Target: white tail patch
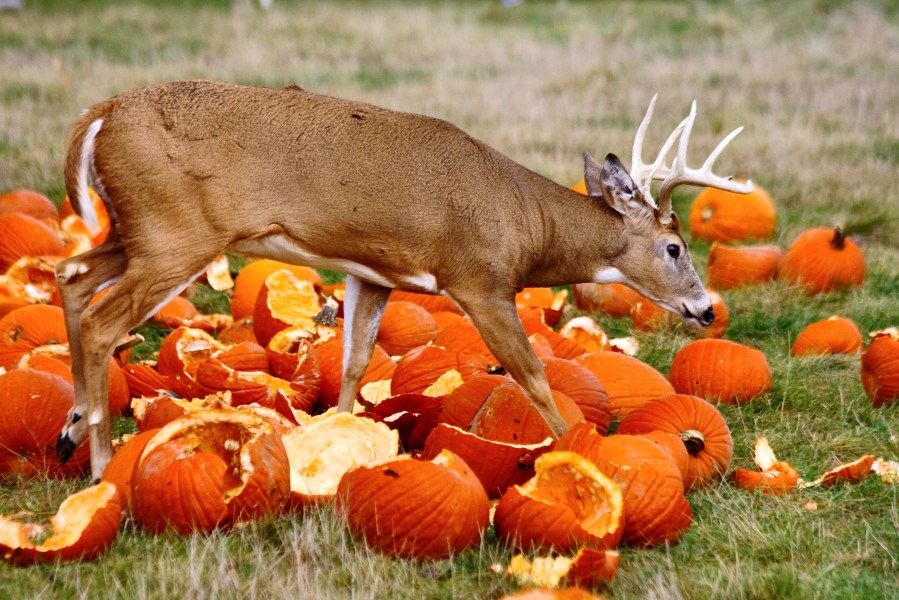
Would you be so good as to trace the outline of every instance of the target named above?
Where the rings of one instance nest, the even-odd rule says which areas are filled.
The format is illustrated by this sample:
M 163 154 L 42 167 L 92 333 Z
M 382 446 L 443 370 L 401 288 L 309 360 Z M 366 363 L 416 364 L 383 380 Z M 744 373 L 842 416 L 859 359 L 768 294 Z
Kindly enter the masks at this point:
M 94 141 L 103 123 L 103 119 L 97 119 L 91 123 L 85 136 L 81 151 L 81 158 L 79 166 L 76 197 L 71 200 L 76 204 L 75 209 L 93 235 L 99 234 L 100 228 L 98 218 L 89 194 L 88 186 L 90 182 L 90 173 L 94 155 Z

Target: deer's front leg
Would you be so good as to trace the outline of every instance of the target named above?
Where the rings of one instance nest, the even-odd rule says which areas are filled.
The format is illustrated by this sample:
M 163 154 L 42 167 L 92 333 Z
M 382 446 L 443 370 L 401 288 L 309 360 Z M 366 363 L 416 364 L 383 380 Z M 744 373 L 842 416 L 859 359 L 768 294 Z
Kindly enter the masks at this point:
M 500 362 L 506 370 L 525 391 L 557 438 L 568 430 L 568 425 L 562 418 L 554 401 L 546 378 L 544 366 L 534 353 L 517 313 L 514 302 L 514 293 L 507 295 L 495 294 L 474 298 L 454 297 L 471 319 L 492 353 Z
M 363 281 L 349 274 L 346 278 L 346 288 L 344 301 L 343 364 L 343 372 L 338 405 L 338 412 L 352 412 L 359 383 L 369 364 L 382 315 L 390 294 L 390 289 Z

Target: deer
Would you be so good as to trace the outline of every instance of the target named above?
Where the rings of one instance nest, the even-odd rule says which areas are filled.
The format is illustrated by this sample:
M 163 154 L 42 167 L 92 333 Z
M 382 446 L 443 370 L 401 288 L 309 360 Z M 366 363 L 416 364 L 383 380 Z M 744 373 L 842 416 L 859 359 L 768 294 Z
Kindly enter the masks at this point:
M 726 136 L 698 170 L 686 166 L 686 155 L 697 107 L 673 130 L 653 163 L 643 163 L 642 145 L 657 100 L 654 96 L 634 138 L 630 173 L 613 153 L 601 163 L 583 153 L 587 197 L 534 172 L 444 120 L 309 92 L 295 85 L 277 89 L 199 80 L 162 83 L 127 91 L 88 108 L 71 128 L 64 163 L 64 184 L 75 210 L 93 230 L 98 222 L 87 190 L 92 186 L 109 212 L 110 227 L 104 242 L 93 249 L 61 261 L 56 268 L 70 347 L 75 400 L 57 440 L 57 457 L 62 463 L 89 437 L 91 477 L 99 479 L 111 457 L 110 418 L 107 401 L 107 364 L 119 340 L 187 287 L 218 256 L 227 252 L 345 272 L 343 377 L 337 410 L 352 411 L 360 379 L 370 361 L 381 316 L 392 289 L 446 295 L 458 303 L 507 373 L 521 386 L 556 437 L 568 429 L 553 401 L 541 361 L 534 355 L 513 302 L 520 289 L 586 282 L 628 284 L 659 305 L 701 328 L 715 319 L 710 301 L 693 265 L 671 203 L 672 191 L 679 185 L 712 186 L 739 193 L 751 192 L 752 182 L 739 183 L 712 173 L 713 163 L 741 128 Z M 657 204 L 650 193 L 653 180 L 662 180 Z M 670 165 L 666 157 L 676 141 L 679 149 Z M 110 288 L 101 300 L 88 304 L 104 288 Z

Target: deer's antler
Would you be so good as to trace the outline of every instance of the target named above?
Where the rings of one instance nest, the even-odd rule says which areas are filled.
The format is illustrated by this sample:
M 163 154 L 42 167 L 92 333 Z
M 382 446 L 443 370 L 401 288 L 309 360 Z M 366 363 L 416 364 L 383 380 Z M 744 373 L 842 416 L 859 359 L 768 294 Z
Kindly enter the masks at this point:
M 635 137 L 632 154 L 631 174 L 647 201 L 652 202 L 651 183 L 653 179 L 663 180 L 659 193 L 658 209 L 663 223 L 671 222 L 671 195 L 674 188 L 684 184 L 712 187 L 737 193 L 749 193 L 754 189 L 751 181 L 740 183 L 732 181 L 730 177 L 720 177 L 711 172 L 714 163 L 731 140 L 742 131 L 743 127 L 737 128 L 722 140 L 699 169 L 692 169 L 686 166 L 686 156 L 689 140 L 696 114 L 696 101 L 692 103 L 690 113 L 672 132 L 662 147 L 655 161 L 647 166 L 642 159 L 642 144 L 653 113 L 657 95 L 654 95 Z M 670 168 L 665 163 L 666 155 L 679 137 L 678 152 Z

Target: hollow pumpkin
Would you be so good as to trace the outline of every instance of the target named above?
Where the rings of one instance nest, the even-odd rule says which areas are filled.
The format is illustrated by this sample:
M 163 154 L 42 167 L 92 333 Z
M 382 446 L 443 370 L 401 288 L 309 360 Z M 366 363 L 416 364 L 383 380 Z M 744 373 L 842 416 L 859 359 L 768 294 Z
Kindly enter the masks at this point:
M 0 367 L 11 369 L 23 355 L 39 346 L 51 344 L 64 344 L 68 342 L 63 311 L 60 307 L 41 304 L 22 306 L 12 311 L 0 319 Z
M 488 396 L 497 386 L 510 381 L 509 376 L 483 373 L 474 375 L 454 390 L 444 397 L 441 411 L 438 421 L 444 423 L 466 429 Z
M 782 254 L 780 248 L 775 245 L 735 246 L 722 245 L 716 242 L 711 245 L 708 259 L 707 270 L 708 284 L 714 288 L 721 289 L 730 289 L 767 282 L 775 277 L 778 263 Z
M 747 401 L 766 393 L 772 388 L 770 371 L 764 354 L 759 350 L 727 340 L 715 339 L 704 339 L 688 343 L 675 354 L 669 373 L 669 380 L 678 393 L 699 396 L 713 401 L 732 403 Z
M 635 435 L 659 431 L 675 435 L 683 444 L 689 456 L 687 472 L 684 476 L 685 489 L 700 489 L 720 480 L 727 471 L 733 456 L 733 440 L 728 425 L 718 409 L 703 399 L 689 394 L 673 394 L 653 400 L 622 418 L 616 432 Z
M 101 482 L 68 496 L 48 524 L 29 522 L 31 518 L 21 514 L 12 517 L 0 516 L 0 556 L 6 561 L 20 566 L 57 561 L 92 560 L 106 551 L 117 537 L 122 515 L 121 498 L 116 486 L 108 482 Z
M 615 548 L 624 530 L 623 497 L 619 485 L 605 475 L 587 458 L 570 451 L 553 451 L 540 456 L 535 462 L 535 476 L 525 484 L 510 487 L 499 500 L 494 517 L 494 525 L 499 538 L 509 544 L 526 550 L 541 549 L 565 553 L 579 546 L 601 548 Z
M 791 245 L 781 258 L 778 267 L 778 277 L 792 283 L 797 284 L 810 294 L 829 292 L 836 289 L 861 285 L 865 277 L 865 263 L 863 254 L 858 245 L 846 236 L 842 228 L 837 227 L 833 229 L 823 228 L 814 228 L 804 231 Z
M 235 321 L 253 316 L 257 298 L 267 277 L 276 271 L 287 270 L 299 279 L 309 281 L 314 285 L 321 287 L 322 281 L 317 272 L 310 268 L 267 259 L 261 259 L 250 262 L 238 273 L 234 281 L 233 295 L 231 301 L 231 313 Z
M 460 354 L 435 345 L 429 345 L 414 349 L 400 358 L 392 375 L 391 384 L 391 393 L 395 395 L 403 393 L 421 393 L 440 378 L 445 373 L 451 370 L 457 371 L 464 380 L 476 374 L 487 372 L 488 362 L 481 356 Z
M 576 317 L 568 321 L 560 328 L 559 333 L 562 336 L 573 341 L 581 347 L 586 353 L 607 350 L 611 350 L 611 345 L 608 336 L 590 316 L 582 316 Z
M 479 544 L 489 523 L 489 506 L 487 496 L 479 480 L 461 458 L 448 451 L 442 451 L 429 461 L 413 459 L 407 455 L 358 467 L 345 474 L 338 485 L 336 500 L 337 507 L 354 535 L 364 538 L 369 547 L 384 554 L 419 560 L 441 559 L 462 552 Z
M 104 470 L 101 480 L 115 484 L 120 492 L 123 506 L 130 509 L 132 498 L 132 481 L 137 464 L 147 444 L 160 429 L 154 428 L 135 434 L 129 434 L 126 439 L 116 446 L 113 456 Z
M 288 327 L 303 327 L 313 334 L 320 328 L 327 328 L 327 326 L 317 324 L 313 319 L 321 312 L 322 305 L 314 284 L 307 280 L 299 278 L 290 270 L 284 269 L 270 274 L 265 280 L 260 289 L 253 312 L 254 333 L 260 345 L 266 346 L 275 334 Z
M 760 435 L 756 440 L 754 450 L 754 461 L 758 470 L 738 468 L 731 473 L 730 480 L 735 487 L 751 491 L 757 490 L 763 494 L 774 495 L 779 495 L 791 492 L 799 483 L 800 478 L 796 469 L 786 462 L 777 459 L 766 437 Z
M 336 406 L 338 402 L 343 372 L 343 343 L 341 337 L 336 337 L 314 346 L 321 372 L 321 382 L 319 392 L 319 408 L 324 409 Z M 360 381 L 360 387 L 375 381 L 390 380 L 396 368 L 396 364 L 390 356 L 377 343 L 373 350 L 372 356 L 368 366 Z
M 573 360 L 590 370 L 600 381 L 606 389 L 612 413 L 623 416 L 652 399 L 674 393 L 674 389 L 665 377 L 651 366 L 635 358 L 618 352 L 602 351 L 582 355 Z
M 872 341 L 864 352 L 861 359 L 861 377 L 864 388 L 875 407 L 890 405 L 896 402 L 899 397 L 899 329 L 891 327 L 884 330 L 871 333 Z
M 24 256 L 60 255 L 63 250 L 63 243 L 59 235 L 52 229 L 40 221 L 30 216 L 19 213 L 0 214 L 0 272 L 6 271 L 11 265 Z
M 856 324 L 849 319 L 835 314 L 827 319 L 811 323 L 797 336 L 791 347 L 791 354 L 795 356 L 837 354 L 858 354 L 862 348 L 862 338 L 861 333 Z
M 695 238 L 710 241 L 731 242 L 752 239 L 767 239 L 774 233 L 776 222 L 776 209 L 768 192 L 756 183 L 754 191 L 748 194 L 739 194 L 715 188 L 705 188 L 697 196 L 691 205 L 688 218 L 689 233 Z

